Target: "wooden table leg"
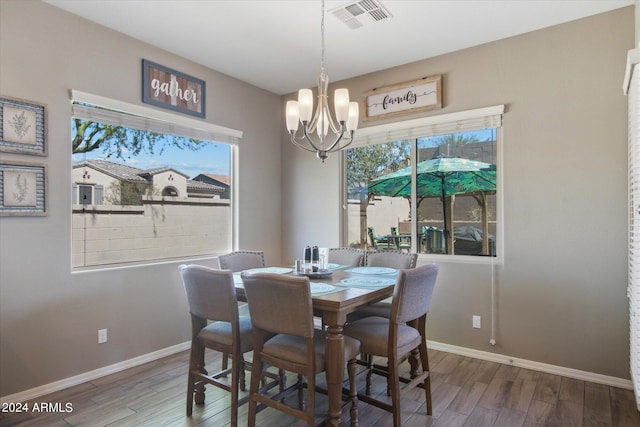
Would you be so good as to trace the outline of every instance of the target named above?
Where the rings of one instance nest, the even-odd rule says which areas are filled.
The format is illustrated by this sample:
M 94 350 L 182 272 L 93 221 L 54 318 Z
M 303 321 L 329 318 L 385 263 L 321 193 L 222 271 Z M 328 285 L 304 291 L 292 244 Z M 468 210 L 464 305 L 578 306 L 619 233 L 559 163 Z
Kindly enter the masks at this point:
M 326 425 L 336 427 L 340 426 L 341 408 L 341 402 L 342 390 L 344 378 L 343 378 L 345 362 L 344 357 L 344 337 L 342 333 L 343 328 L 342 324 L 331 322 L 327 328 L 326 357 L 326 374 L 328 390 L 329 408 L 329 419 Z

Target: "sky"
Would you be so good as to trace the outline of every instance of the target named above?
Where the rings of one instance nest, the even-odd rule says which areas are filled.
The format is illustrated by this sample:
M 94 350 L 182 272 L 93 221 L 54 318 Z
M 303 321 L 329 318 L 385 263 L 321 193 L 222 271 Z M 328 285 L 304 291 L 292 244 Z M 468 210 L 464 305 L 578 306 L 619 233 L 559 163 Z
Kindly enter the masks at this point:
M 153 169 L 163 167 L 169 167 L 185 174 L 192 178 L 200 174 L 229 175 L 230 165 L 230 145 L 217 143 L 205 143 L 198 151 L 184 150 L 168 145 L 161 154 L 150 155 L 143 152 L 136 156 L 123 159 L 107 158 L 104 152 L 99 149 L 88 153 L 72 155 L 73 163 L 91 159 L 100 159 L 124 164 L 142 169 Z M 474 135 L 481 141 L 493 139 L 494 128 L 466 133 Z M 420 141 L 422 146 L 434 146 L 438 136 Z
M 199 174 L 204 173 L 222 175 L 229 175 L 230 165 L 230 146 L 226 144 L 216 143 L 206 143 L 197 151 L 179 149 L 172 146 L 167 146 L 161 155 L 155 154 L 152 156 L 145 153 L 141 153 L 134 157 L 122 159 L 107 158 L 103 151 L 97 150 L 88 153 L 80 154 L 73 154 L 72 159 L 73 163 L 85 160 L 96 159 L 111 161 L 142 169 L 152 169 L 162 167 L 170 167 L 189 176 L 189 178 L 193 178 Z

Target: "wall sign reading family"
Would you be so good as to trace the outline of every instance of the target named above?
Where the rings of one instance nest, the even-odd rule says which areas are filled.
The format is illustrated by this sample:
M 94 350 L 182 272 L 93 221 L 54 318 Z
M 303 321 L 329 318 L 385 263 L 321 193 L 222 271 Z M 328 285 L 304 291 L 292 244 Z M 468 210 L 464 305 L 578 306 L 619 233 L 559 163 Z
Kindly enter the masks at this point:
M 143 75 L 143 82 L 142 99 L 144 103 L 203 118 L 205 117 L 205 83 L 204 81 L 143 59 L 142 61 Z
M 442 108 L 442 94 L 441 87 L 442 75 L 437 75 L 381 88 L 373 89 L 365 92 L 366 112 L 365 119 L 376 119 L 416 112 Z

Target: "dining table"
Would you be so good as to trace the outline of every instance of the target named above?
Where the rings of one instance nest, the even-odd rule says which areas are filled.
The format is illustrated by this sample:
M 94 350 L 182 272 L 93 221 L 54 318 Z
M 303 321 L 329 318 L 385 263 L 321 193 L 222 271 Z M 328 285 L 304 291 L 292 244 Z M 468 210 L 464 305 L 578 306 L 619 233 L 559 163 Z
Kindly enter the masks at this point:
M 347 320 L 347 315 L 366 305 L 377 302 L 392 296 L 398 270 L 384 267 L 353 267 L 334 264 L 329 264 L 327 271 L 300 273 L 295 273 L 291 267 L 269 267 L 245 270 L 251 272 L 267 272 L 294 275 L 305 275 L 309 278 L 314 314 L 320 316 L 327 333 L 326 340 L 326 374 L 329 415 L 326 426 L 339 426 L 342 407 L 342 395 L 344 379 L 344 343 L 343 328 Z M 234 281 L 238 300 L 247 301 L 239 272 L 234 274 Z

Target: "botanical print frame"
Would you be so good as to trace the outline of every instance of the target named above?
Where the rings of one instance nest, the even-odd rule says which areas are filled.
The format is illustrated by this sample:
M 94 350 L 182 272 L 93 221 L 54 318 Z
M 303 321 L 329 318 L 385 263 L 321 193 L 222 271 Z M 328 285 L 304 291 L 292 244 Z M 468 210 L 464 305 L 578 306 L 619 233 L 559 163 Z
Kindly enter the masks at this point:
M 0 163 L 0 216 L 42 216 L 46 215 L 46 188 L 47 178 L 46 165 L 21 163 Z
M 405 114 L 425 111 L 442 108 L 442 75 L 436 75 L 434 76 L 426 77 L 416 80 L 384 87 L 372 89 L 364 93 L 364 109 L 365 113 L 364 120 L 369 120 L 387 118 Z
M 0 96 L 0 151 L 43 156 L 47 156 L 47 145 L 46 136 L 47 132 L 46 115 L 46 109 L 45 105 L 27 101 Z

